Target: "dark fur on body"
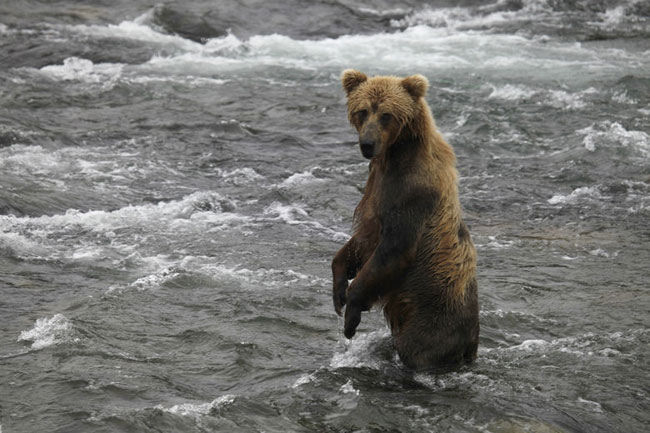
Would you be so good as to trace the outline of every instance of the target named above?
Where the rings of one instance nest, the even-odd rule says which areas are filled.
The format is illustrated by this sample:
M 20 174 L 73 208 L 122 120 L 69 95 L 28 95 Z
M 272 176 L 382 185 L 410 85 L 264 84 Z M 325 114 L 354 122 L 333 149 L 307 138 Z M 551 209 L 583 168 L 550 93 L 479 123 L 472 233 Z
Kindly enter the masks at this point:
M 399 355 L 404 364 L 417 370 L 451 368 L 476 359 L 479 329 L 476 272 L 476 254 L 468 229 L 462 220 L 458 194 L 454 152 L 439 134 L 424 98 L 428 85 L 426 78 L 416 75 L 404 78 L 390 77 L 368 77 L 359 71 L 347 70 L 342 73 L 343 86 L 348 98 L 348 113 L 350 121 L 357 130 L 362 154 L 371 160 L 369 177 L 362 198 L 354 213 L 354 235 L 339 251 L 332 262 L 334 307 L 337 313 L 345 306 L 345 336 L 351 339 L 361 319 L 361 312 L 369 310 L 374 304 L 382 305 Z

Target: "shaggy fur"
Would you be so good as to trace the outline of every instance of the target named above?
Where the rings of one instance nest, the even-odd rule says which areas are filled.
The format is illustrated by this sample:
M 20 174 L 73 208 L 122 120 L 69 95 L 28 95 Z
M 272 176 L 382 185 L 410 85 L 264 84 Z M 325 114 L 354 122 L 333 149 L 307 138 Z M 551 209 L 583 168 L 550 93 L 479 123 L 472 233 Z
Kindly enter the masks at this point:
M 350 339 L 355 333 L 363 312 L 376 303 L 382 306 L 393 336 L 396 349 L 404 364 L 416 370 L 450 368 L 475 360 L 479 331 L 475 249 L 468 230 L 461 218 L 454 153 L 438 132 L 424 96 L 429 83 L 421 74 L 404 78 L 381 76 L 369 78 L 357 70 L 345 70 L 342 75 L 342 84 L 348 98 L 348 115 L 350 122 L 358 131 L 362 154 L 370 160 L 370 172 L 363 196 L 354 213 L 354 235 L 336 255 L 332 263 L 334 308 L 339 315 L 345 305 L 345 336 Z

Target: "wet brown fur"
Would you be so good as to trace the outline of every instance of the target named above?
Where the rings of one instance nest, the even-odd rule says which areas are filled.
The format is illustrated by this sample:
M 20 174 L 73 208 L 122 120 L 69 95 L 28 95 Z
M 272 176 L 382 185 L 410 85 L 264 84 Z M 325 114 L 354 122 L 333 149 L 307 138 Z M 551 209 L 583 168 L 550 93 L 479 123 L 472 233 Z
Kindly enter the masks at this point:
M 382 76 L 369 78 L 359 71 L 347 70 L 342 73 L 342 82 L 348 98 L 348 118 L 359 133 L 361 145 L 373 142 L 369 176 L 363 196 L 354 213 L 354 235 L 334 258 L 332 265 L 334 280 L 333 297 L 337 314 L 345 304 L 345 334 L 349 339 L 355 332 L 362 313 L 375 304 L 381 305 L 392 332 L 399 356 L 406 365 L 419 370 L 452 367 L 475 360 L 478 341 L 478 311 L 475 249 L 466 226 L 462 220 L 458 194 L 454 152 L 438 132 L 424 96 L 429 83 L 421 74 L 403 78 Z

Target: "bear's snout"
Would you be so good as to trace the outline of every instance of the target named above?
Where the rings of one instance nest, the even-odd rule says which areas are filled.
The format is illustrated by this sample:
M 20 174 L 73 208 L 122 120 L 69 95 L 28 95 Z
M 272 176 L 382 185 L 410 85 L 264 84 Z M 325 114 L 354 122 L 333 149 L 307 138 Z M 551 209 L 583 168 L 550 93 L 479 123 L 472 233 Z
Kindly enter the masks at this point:
M 375 145 L 374 141 L 369 140 L 365 140 L 361 139 L 360 142 L 361 153 L 365 158 L 370 159 L 374 156 L 374 149 Z

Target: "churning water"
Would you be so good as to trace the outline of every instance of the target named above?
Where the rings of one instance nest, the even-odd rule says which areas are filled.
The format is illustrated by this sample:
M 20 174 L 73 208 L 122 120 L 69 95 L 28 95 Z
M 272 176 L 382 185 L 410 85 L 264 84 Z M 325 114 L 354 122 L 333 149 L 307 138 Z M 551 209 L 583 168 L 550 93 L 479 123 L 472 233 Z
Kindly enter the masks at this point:
M 342 432 L 427 431 L 474 432 L 640 432 L 649 430 L 650 96 L 650 8 L 644 0 L 459 2 L 385 1 L 173 1 L 153 7 L 149 1 L 5 1 L 0 6 L 0 424 L 2 432 Z M 346 342 L 331 303 L 330 259 L 350 234 L 352 214 L 368 171 L 347 121 L 338 75 L 349 66 L 371 74 L 425 74 L 433 85 L 427 98 L 441 131 L 458 152 L 461 200 L 479 255 L 481 343 L 476 364 L 449 374 L 413 374 L 399 364 L 380 312 L 365 313 L 357 337 Z

